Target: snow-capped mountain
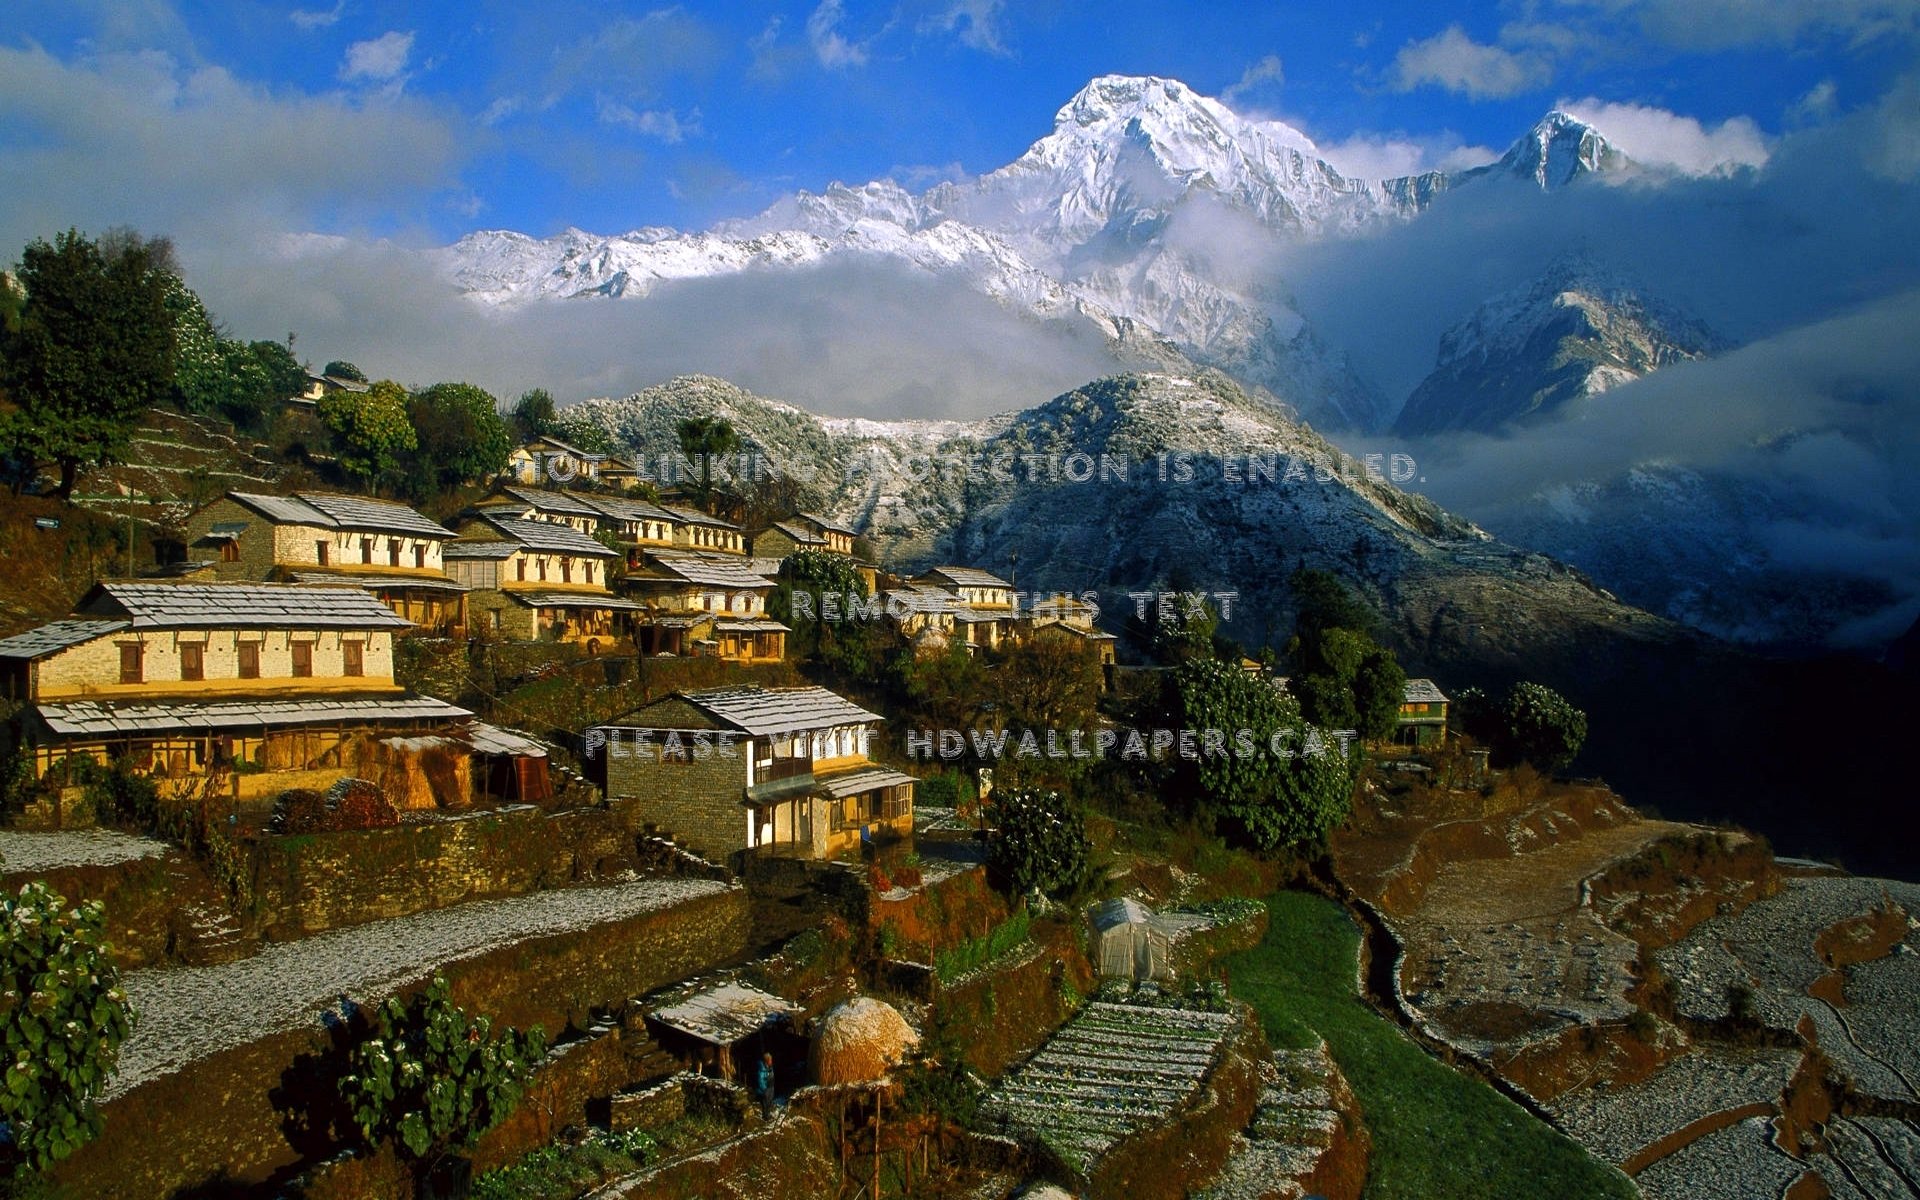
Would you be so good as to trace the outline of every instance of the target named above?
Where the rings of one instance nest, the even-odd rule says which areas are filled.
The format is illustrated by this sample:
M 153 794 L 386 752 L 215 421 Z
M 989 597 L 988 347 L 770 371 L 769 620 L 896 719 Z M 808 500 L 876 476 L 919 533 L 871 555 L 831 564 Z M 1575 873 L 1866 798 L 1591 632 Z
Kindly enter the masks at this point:
M 1596 641 L 1658 646 L 1683 635 L 1679 627 L 1622 605 L 1563 564 L 1497 541 L 1472 524 L 1377 477 L 1310 429 L 1277 413 L 1218 371 L 1133 374 L 1095 381 L 1025 411 L 974 422 L 873 421 L 824 418 L 709 377 L 685 377 L 621 399 L 589 400 L 564 411 L 566 425 L 597 427 L 650 463 L 674 454 L 676 422 L 692 415 L 724 415 L 749 447 L 749 472 L 791 481 L 796 497 L 862 529 L 887 566 L 905 571 L 952 560 L 995 569 L 1024 589 L 1098 590 L 1119 625 L 1132 606 L 1125 593 L 1171 586 L 1235 592 L 1240 598 L 1225 632 L 1253 646 L 1285 633 L 1288 576 L 1301 565 L 1332 569 L 1361 586 L 1391 616 L 1400 645 L 1422 662 L 1509 665 L 1588 661 Z
M 1559 261 L 1536 281 L 1487 300 L 1470 317 L 1442 336 L 1435 370 L 1413 390 L 1395 423 L 1395 432 L 1409 436 L 1461 430 L 1488 432 L 1550 414 L 1572 399 L 1596 395 L 1674 363 L 1705 357 L 1725 348 L 1720 339 L 1702 323 L 1643 293 L 1637 286 L 1581 257 Z
M 1383 181 L 1351 180 L 1327 162 L 1310 138 L 1282 122 L 1247 118 L 1174 80 L 1106 75 L 1094 80 L 1056 113 L 1053 130 L 1012 163 L 972 180 L 941 184 L 917 195 L 887 181 L 794 194 L 758 215 L 690 233 L 652 227 L 605 237 L 571 229 L 546 240 L 498 230 L 473 233 L 443 252 L 454 281 L 476 300 L 498 304 L 571 297 L 640 298 L 673 281 L 800 269 L 850 257 L 884 261 L 955 280 L 1014 309 L 1047 320 L 1089 323 L 1109 340 L 1148 330 L 1194 361 L 1228 370 L 1321 428 L 1364 430 L 1382 425 L 1390 406 L 1300 314 L 1271 263 L 1287 240 L 1344 235 L 1414 216 L 1457 182 L 1438 174 Z M 1501 162 L 1462 177 L 1508 174 L 1554 188 L 1585 172 L 1618 169 L 1626 160 L 1592 129 L 1556 112 L 1519 142 Z

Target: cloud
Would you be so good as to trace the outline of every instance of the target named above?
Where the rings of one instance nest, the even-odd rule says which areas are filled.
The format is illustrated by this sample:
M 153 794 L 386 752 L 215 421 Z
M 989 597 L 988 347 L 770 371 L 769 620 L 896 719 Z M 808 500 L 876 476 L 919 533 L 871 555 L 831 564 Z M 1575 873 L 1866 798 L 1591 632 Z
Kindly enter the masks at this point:
M 1603 101 L 1590 97 L 1576 101 L 1561 100 L 1558 106 L 1598 129 L 1631 158 L 1645 165 L 1667 167 L 1697 175 L 1732 166 L 1761 166 L 1769 159 L 1768 140 L 1747 116 L 1734 116 L 1709 129 L 1697 120 L 1655 107 Z
M 1284 73 L 1281 59 L 1278 55 L 1268 54 L 1246 68 L 1237 82 L 1222 90 L 1221 99 L 1231 105 L 1236 104 L 1247 93 L 1260 89 L 1275 88 L 1284 83 Z
M 68 63 L 40 49 L 0 48 L 0 125 L 16 135 L 0 143 L 0 176 L 8 180 L 8 199 L 0 208 L 0 245 L 13 248 L 72 224 L 96 232 L 120 223 L 175 236 L 181 245 L 264 229 L 402 227 L 432 211 L 441 192 L 455 188 L 472 148 L 459 118 L 425 101 L 405 97 L 364 105 L 349 97 L 281 94 L 238 80 L 221 68 L 187 68 L 165 53 L 114 54 Z
M 663 285 L 646 297 L 543 302 L 496 309 L 469 300 L 453 288 L 440 257 L 378 241 L 303 238 L 269 247 L 228 244 L 189 262 L 190 281 L 241 337 L 279 337 L 293 328 L 302 354 L 317 360 L 347 357 L 369 371 L 414 385 L 447 379 L 468 379 L 503 397 L 542 385 L 563 401 L 624 394 L 679 374 L 702 371 L 829 415 L 975 417 L 1030 405 L 1120 368 L 1092 327 L 1036 323 L 951 280 L 885 261 L 855 261 L 790 272 L 759 272 Z
M 1817 84 L 1787 108 L 1785 115 L 1789 122 L 1795 124 L 1811 124 L 1829 120 L 1838 113 L 1837 86 L 1834 80 L 1826 79 Z
M 353 43 L 348 48 L 340 73 L 342 80 L 364 79 L 377 82 L 392 81 L 405 70 L 415 38 L 414 32 L 389 31 L 377 38 Z
M 868 61 L 868 50 L 864 43 L 851 42 L 837 30 L 844 15 L 841 0 L 822 0 L 809 17 L 806 24 L 808 39 L 820 64 L 831 69 L 838 69 L 862 66 Z
M 669 144 L 677 144 L 689 136 L 696 136 L 702 132 L 699 109 L 693 109 L 683 118 L 668 110 L 652 110 L 640 111 L 601 95 L 596 101 L 596 115 L 602 123 L 627 128 Z
M 1476 43 L 1456 24 L 1425 40 L 1410 42 L 1399 51 L 1394 64 L 1394 85 L 1400 92 L 1431 84 L 1478 99 L 1508 97 L 1549 82 L 1552 70 L 1544 56 L 1530 51 L 1515 52 L 1500 47 Z
M 919 32 L 957 33 L 961 44 L 986 53 L 1005 56 L 1009 53 L 1001 24 L 1004 0 L 951 0 L 938 11 L 923 18 L 916 27 Z
M 1485 146 L 1469 145 L 1456 133 L 1445 131 L 1436 135 L 1417 136 L 1401 132 L 1389 134 L 1360 132 L 1338 143 L 1319 143 L 1322 157 L 1351 179 L 1380 180 L 1416 175 L 1434 171 L 1461 172 L 1499 159 L 1499 152 Z
M 311 32 L 318 29 L 331 27 L 341 19 L 345 10 L 346 0 L 339 0 L 331 10 L 293 10 L 288 15 L 290 20 L 296 27 L 305 32 Z

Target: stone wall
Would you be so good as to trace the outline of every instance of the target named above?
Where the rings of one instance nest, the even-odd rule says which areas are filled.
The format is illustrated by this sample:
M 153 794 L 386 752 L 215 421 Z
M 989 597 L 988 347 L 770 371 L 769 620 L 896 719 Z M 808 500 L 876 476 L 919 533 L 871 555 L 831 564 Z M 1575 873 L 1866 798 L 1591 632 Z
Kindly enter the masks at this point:
M 705 857 L 719 861 L 746 847 L 748 812 L 743 803 L 746 780 L 746 743 L 742 739 L 728 755 L 716 749 L 706 758 L 693 757 L 683 762 L 664 762 L 653 756 L 640 757 L 623 729 L 620 749 L 626 753 L 607 752 L 607 794 L 611 797 L 631 797 L 644 820 L 657 826 Z
M 104 1134 L 58 1167 L 52 1180 L 73 1196 L 143 1200 L 191 1189 L 250 1186 L 281 1180 L 339 1153 L 338 1131 L 330 1127 L 339 1049 L 318 1022 L 311 1028 L 278 1034 L 195 1061 L 179 1071 L 150 1081 L 103 1106 Z M 748 948 L 750 901 L 742 889 L 730 889 L 636 917 L 515 944 L 443 968 L 457 1004 L 519 1028 L 540 1024 L 551 1033 L 590 1027 L 594 1010 L 616 1009 L 632 997 L 739 958 Z M 566 1095 L 598 1088 L 608 1059 L 591 1053 L 556 1060 L 579 1079 L 569 1086 L 555 1078 L 555 1112 Z M 535 1113 L 519 1137 L 538 1137 L 543 1121 Z M 407 992 L 422 984 L 434 965 L 425 963 Z M 502 1133 L 504 1155 L 513 1136 Z M 368 1005 L 381 997 L 354 997 Z
M 1045 1042 L 1076 1010 L 1095 985 L 1095 977 L 1073 928 L 1036 924 L 1033 945 L 965 977 L 941 992 L 934 1004 L 934 1021 L 938 1029 L 957 1041 L 968 1065 L 985 1078 L 994 1078 Z

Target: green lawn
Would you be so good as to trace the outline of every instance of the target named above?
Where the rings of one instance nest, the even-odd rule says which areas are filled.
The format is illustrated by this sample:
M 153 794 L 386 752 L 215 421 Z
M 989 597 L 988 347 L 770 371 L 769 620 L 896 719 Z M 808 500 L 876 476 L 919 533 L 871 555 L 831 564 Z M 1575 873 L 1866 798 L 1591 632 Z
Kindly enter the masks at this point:
M 1227 960 L 1233 994 L 1255 1006 L 1274 1045 L 1298 1048 L 1313 1044 L 1315 1032 L 1324 1037 L 1359 1099 L 1374 1142 L 1366 1200 L 1474 1200 L 1538 1196 L 1566 1200 L 1637 1195 L 1626 1178 L 1599 1163 L 1577 1145 L 1486 1085 L 1431 1057 L 1357 997 L 1355 987 L 1359 932 L 1341 907 L 1321 897 L 1285 891 L 1268 898 L 1272 922 L 1261 946 Z

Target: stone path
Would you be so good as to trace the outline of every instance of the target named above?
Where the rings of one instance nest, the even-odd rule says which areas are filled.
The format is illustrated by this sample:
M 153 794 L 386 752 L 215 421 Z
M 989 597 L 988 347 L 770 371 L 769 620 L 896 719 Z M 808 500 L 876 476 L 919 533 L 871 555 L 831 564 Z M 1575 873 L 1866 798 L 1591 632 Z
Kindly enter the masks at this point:
M 0 831 L 0 874 L 13 875 L 79 866 L 108 866 L 162 855 L 170 848 L 167 842 L 106 829 L 58 831 Z

